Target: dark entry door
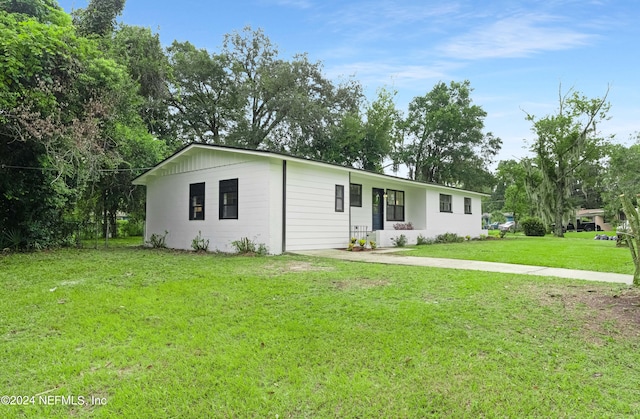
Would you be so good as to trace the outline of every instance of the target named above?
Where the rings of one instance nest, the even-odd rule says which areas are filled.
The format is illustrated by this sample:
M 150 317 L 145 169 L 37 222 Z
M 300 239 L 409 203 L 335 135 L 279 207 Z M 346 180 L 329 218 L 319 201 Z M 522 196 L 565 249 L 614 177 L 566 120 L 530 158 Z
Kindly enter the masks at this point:
M 373 188 L 372 192 L 372 230 L 384 230 L 384 223 L 383 219 L 384 213 L 384 189 Z

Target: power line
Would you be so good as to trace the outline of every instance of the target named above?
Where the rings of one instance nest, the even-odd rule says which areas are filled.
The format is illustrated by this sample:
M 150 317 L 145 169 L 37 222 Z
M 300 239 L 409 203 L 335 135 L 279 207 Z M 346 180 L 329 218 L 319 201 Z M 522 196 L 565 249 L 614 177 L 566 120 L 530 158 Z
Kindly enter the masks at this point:
M 0 169 L 11 169 L 28 170 L 51 171 L 60 171 L 56 168 L 38 167 L 21 166 L 15 165 L 10 165 L 0 164 Z M 130 168 L 108 169 L 98 169 L 97 172 L 120 172 L 141 171 L 148 170 L 153 167 L 145 167 L 143 168 Z

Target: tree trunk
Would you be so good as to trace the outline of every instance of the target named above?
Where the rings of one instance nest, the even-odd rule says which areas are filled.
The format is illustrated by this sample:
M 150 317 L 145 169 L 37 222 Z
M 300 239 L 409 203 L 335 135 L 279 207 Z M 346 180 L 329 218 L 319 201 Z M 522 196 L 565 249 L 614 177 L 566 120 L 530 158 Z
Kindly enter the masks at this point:
M 555 192 L 556 196 L 555 215 L 555 222 L 554 235 L 557 237 L 564 237 L 563 226 L 563 222 L 564 194 L 564 182 L 557 182 Z
M 638 251 L 640 247 L 640 215 L 630 199 L 621 194 L 620 198 L 622 203 L 622 207 L 628 221 L 628 228 L 625 234 L 627 243 L 631 254 L 635 269 L 634 268 L 633 286 L 640 286 L 640 261 Z
M 116 218 L 117 212 L 117 210 L 111 210 L 109 213 L 110 226 L 111 236 L 112 238 L 116 238 L 118 237 L 117 216 Z
M 634 262 L 634 266 L 633 285 L 638 287 L 640 284 L 640 264 L 638 260 L 638 255 L 637 251 L 638 243 L 636 242 L 637 238 L 635 237 L 628 237 L 628 245 Z
M 107 200 L 107 192 L 105 189 L 103 192 L 103 222 L 103 238 L 107 238 L 108 231 L 107 227 L 108 225 L 108 221 Z

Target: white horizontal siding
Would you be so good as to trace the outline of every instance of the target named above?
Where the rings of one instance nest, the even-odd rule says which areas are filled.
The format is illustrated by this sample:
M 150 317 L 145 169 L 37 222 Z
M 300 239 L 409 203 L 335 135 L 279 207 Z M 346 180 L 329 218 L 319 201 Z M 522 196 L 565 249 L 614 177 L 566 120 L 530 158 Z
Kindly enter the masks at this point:
M 446 233 L 455 233 L 462 236 L 478 237 L 482 232 L 481 209 L 481 199 L 476 195 L 465 194 L 465 191 L 453 192 L 443 192 L 452 196 L 452 213 L 440 212 L 440 192 L 436 191 L 428 191 L 427 196 L 427 208 L 428 214 L 427 225 L 427 229 L 430 233 L 430 237 Z M 464 214 L 464 197 L 472 198 L 472 214 Z
M 167 163 L 165 167 L 156 174 L 160 176 L 172 175 L 224 167 L 238 165 L 247 162 L 257 161 L 256 157 L 236 154 L 231 151 L 221 150 L 205 150 L 196 148 L 188 151 L 179 159 Z
M 234 251 L 231 242 L 246 236 L 257 243 L 263 243 L 276 253 L 281 251 L 281 234 L 277 230 L 282 226 L 277 221 L 278 214 L 281 214 L 281 204 L 272 204 L 272 184 L 276 191 L 281 178 L 268 159 L 251 156 L 241 156 L 240 160 L 232 156 L 217 156 L 218 151 L 202 151 L 184 158 L 188 161 L 180 161 L 167 174 L 151 178 L 147 186 L 147 215 L 146 240 L 154 233 L 161 234 L 168 229 L 167 242 L 168 247 L 180 249 L 191 249 L 192 241 L 200 231 L 202 237 L 210 241 L 209 250 Z M 219 219 L 219 182 L 222 180 L 238 178 L 238 220 Z M 205 182 L 205 220 L 189 220 L 189 184 Z M 201 169 L 202 165 L 212 164 L 218 164 L 212 167 Z
M 349 234 L 349 174 L 342 170 L 298 163 L 289 161 L 287 165 L 286 218 L 286 246 L 289 251 L 325 248 L 335 248 L 347 246 Z M 344 212 L 335 212 L 335 185 L 344 185 Z

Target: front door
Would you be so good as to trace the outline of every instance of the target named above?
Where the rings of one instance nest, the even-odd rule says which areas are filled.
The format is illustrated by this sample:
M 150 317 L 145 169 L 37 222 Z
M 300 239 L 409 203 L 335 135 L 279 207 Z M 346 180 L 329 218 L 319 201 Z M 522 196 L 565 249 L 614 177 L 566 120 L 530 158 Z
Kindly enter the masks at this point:
M 373 188 L 372 193 L 372 231 L 384 229 L 384 189 Z

